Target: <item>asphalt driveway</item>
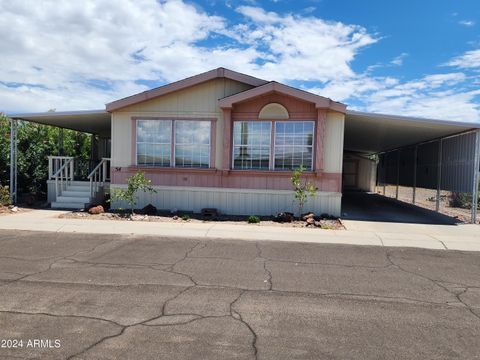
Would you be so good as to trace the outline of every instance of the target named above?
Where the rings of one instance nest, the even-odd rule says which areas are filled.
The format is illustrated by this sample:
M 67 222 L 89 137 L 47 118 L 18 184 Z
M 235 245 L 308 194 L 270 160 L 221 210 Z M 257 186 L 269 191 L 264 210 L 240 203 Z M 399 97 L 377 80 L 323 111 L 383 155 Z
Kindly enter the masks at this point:
M 0 340 L 0 358 L 77 359 L 357 359 L 480 359 L 480 253 L 401 248 L 274 242 L 233 241 L 159 238 L 154 236 L 100 235 L 6 231 L 0 232 Z

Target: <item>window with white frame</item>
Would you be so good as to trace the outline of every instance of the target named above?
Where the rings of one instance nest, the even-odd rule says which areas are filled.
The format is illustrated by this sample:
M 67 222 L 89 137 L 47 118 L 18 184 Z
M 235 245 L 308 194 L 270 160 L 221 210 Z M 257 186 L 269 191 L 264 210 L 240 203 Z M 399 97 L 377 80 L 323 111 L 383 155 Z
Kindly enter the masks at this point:
M 210 121 L 200 121 L 178 120 L 175 123 L 175 133 L 174 137 L 175 145 L 175 166 L 178 167 L 201 168 L 208 168 L 210 165 L 210 145 L 211 123 Z
M 291 170 L 302 166 L 309 170 L 313 170 L 313 153 L 314 121 L 234 121 L 233 138 L 233 169 L 282 170 Z
M 233 169 L 251 169 L 268 170 L 270 166 L 271 146 L 271 122 L 257 121 L 234 121 L 233 142 Z
M 137 154 L 137 165 L 146 166 L 171 167 L 171 153 L 172 131 L 172 120 L 136 120 Z
M 197 120 L 162 120 L 138 119 L 136 122 L 136 155 L 137 165 L 142 166 L 163 167 L 208 168 L 210 165 L 210 153 L 211 121 Z
M 289 170 L 297 168 L 301 166 L 308 170 L 312 170 L 313 166 L 313 137 L 314 123 L 311 121 L 277 121 L 275 125 L 274 156 L 274 170 Z

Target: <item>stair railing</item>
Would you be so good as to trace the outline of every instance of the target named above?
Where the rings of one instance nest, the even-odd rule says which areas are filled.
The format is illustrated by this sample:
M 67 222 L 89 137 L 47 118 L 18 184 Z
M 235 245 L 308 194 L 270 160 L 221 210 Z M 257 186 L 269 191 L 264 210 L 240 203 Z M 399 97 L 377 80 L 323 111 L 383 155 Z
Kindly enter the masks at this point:
M 111 158 L 102 158 L 102 159 L 87 177 L 90 182 L 90 195 L 93 200 L 95 198 L 100 188 L 104 186 L 106 181 L 109 176 L 108 166 Z
M 53 178 L 55 182 L 55 193 L 56 197 L 60 196 L 63 191 L 67 188 L 68 184 L 72 182 L 74 178 L 74 157 L 58 157 L 59 162 L 55 165 L 50 166 L 50 157 L 49 160 L 49 173 L 50 171 L 54 174 L 51 174 L 51 178 Z M 61 164 L 61 166 L 57 168 L 57 165 Z M 55 168 L 57 171 L 53 172 Z M 56 158 L 51 160 L 57 160 Z

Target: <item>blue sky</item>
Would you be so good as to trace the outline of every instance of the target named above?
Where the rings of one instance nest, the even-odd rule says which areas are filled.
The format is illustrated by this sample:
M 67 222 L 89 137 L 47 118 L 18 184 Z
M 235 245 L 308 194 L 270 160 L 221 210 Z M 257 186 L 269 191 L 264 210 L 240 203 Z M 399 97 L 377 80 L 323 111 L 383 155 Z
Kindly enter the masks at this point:
M 277 80 L 346 103 L 351 108 L 360 110 L 476 122 L 480 122 L 480 2 L 474 0 L 368 1 L 348 0 L 186 1 L 118 0 L 113 8 L 108 0 L 76 2 L 0 0 L 0 12 L 10 20 L 0 25 L 2 56 L 3 65 L 0 70 L 0 111 L 13 112 L 90 109 L 101 108 L 107 102 L 220 66 L 243 72 L 269 80 Z

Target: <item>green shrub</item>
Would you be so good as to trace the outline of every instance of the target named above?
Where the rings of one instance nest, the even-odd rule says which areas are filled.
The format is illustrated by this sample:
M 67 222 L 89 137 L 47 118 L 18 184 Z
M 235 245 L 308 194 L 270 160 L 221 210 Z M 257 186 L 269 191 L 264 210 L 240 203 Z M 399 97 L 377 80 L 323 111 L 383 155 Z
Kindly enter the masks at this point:
M 9 191 L 9 188 L 6 186 L 4 186 L 0 185 L 0 205 L 2 205 L 6 206 L 12 204 Z
M 186 221 L 190 220 L 190 216 L 187 214 L 183 214 L 181 217 L 182 220 Z
M 251 224 L 256 224 L 261 222 L 259 221 L 261 221 L 259 217 L 254 215 L 252 215 L 248 217 L 247 222 Z
M 127 202 L 130 206 L 131 214 L 133 214 L 136 205 L 138 200 L 137 192 L 142 191 L 152 193 L 156 193 L 156 191 L 151 185 L 151 180 L 146 179 L 144 173 L 138 170 L 134 175 L 130 176 L 127 180 L 127 184 L 128 184 L 126 189 L 111 189 L 111 193 L 110 195 L 112 200 L 119 200 Z
M 297 203 L 298 207 L 298 213 L 300 217 L 303 211 L 303 208 L 309 197 L 315 197 L 317 193 L 317 189 L 315 186 L 315 184 L 307 180 L 302 180 L 302 176 L 306 168 L 303 165 L 293 171 L 292 175 L 291 180 L 294 190 L 294 199 Z

